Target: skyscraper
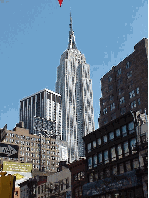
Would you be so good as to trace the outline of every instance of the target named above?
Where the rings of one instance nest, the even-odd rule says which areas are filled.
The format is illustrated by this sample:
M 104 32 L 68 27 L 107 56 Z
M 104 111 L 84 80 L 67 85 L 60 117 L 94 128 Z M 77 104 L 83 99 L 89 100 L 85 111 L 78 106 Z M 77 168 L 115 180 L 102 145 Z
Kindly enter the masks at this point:
M 84 143 L 82 137 L 86 135 L 94 130 L 94 121 L 93 104 L 93 100 L 92 81 L 90 78 L 90 66 L 86 62 L 85 56 L 77 49 L 75 39 L 74 32 L 72 28 L 72 18 L 70 13 L 70 22 L 69 41 L 67 50 L 63 53 L 60 60 L 60 64 L 57 68 L 57 73 L 56 92 L 61 94 L 62 100 L 62 139 L 68 142 L 68 153 L 69 161 L 71 162 L 85 155 Z
M 29 132 L 32 134 L 36 134 L 39 132 L 34 129 L 34 122 L 35 118 L 38 118 L 45 119 L 45 121 L 50 121 L 55 124 L 55 127 L 56 133 L 60 135 L 61 137 L 61 119 L 62 121 L 61 112 L 61 95 L 47 89 L 45 89 L 43 90 L 38 92 L 30 96 L 25 98 L 20 101 L 20 121 L 23 121 L 24 123 L 24 128 L 29 129 Z

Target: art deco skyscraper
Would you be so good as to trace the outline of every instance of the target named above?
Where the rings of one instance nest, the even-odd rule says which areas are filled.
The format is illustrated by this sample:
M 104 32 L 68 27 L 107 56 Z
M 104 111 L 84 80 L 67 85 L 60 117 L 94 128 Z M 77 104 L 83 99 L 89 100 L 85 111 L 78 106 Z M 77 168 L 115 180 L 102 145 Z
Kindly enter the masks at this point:
M 92 81 L 90 78 L 90 66 L 86 62 L 85 56 L 78 50 L 76 46 L 74 32 L 72 29 L 72 19 L 70 14 L 70 22 L 69 27 L 70 25 L 69 38 L 68 49 L 63 53 L 60 60 L 60 64 L 57 69 L 57 73 L 56 92 L 61 94 L 62 100 L 62 139 L 68 142 L 68 153 L 69 161 L 71 162 L 80 157 L 86 156 L 85 155 L 84 143 L 82 137 L 86 135 L 94 130 L 94 121 L 93 104 L 93 100 Z

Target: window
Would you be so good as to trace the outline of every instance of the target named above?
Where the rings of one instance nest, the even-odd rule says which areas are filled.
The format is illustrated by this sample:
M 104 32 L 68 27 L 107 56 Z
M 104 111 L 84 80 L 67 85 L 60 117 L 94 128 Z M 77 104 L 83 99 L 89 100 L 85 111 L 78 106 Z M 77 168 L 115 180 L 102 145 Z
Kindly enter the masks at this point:
M 129 83 L 128 88 L 129 89 L 131 89 L 133 85 L 133 81 L 132 79 Z
M 132 154 L 136 153 L 136 151 L 133 151 L 134 146 L 135 148 L 136 142 L 136 138 L 134 138 L 130 140 L 130 147 Z
M 115 147 L 114 147 L 112 148 L 111 149 L 111 159 L 112 161 L 116 160 L 116 156 Z
M 122 78 L 120 78 L 119 80 L 118 78 L 117 85 L 120 86 L 121 85 L 123 81 L 122 82 Z
M 103 120 L 103 124 L 107 124 L 108 122 L 108 118 L 106 116 Z
M 128 125 L 129 134 L 133 133 L 134 131 L 134 122 L 130 122 Z
M 112 81 L 112 77 L 110 75 L 108 79 L 109 79 L 109 83 L 110 82 Z
M 117 166 L 113 166 L 112 171 L 113 175 L 117 175 Z
M 101 103 L 102 103 L 103 107 L 105 104 L 106 100 L 104 98 Z
M 98 162 L 101 163 L 102 163 L 102 153 L 101 151 L 98 155 Z
M 121 115 L 122 115 L 126 113 L 126 108 L 124 107 L 120 109 Z
M 123 96 L 121 99 L 120 97 L 120 104 L 126 103 L 125 102 L 125 100 Z
M 114 132 L 110 132 L 109 135 L 109 140 L 113 140 L 114 138 Z
M 78 173 L 78 180 L 80 180 L 80 173 Z
M 109 162 L 108 154 L 108 150 L 107 150 L 105 151 L 104 152 L 104 162 L 105 164 Z
M 97 140 L 93 141 L 93 148 L 96 148 L 96 141 Z
M 88 169 L 92 169 L 92 157 L 89 157 L 88 160 Z
M 125 144 L 123 145 L 124 147 L 124 152 L 125 156 L 128 156 L 129 154 L 128 141 L 123 143 Z
M 115 109 L 115 103 L 113 103 L 109 106 L 111 107 L 111 111 Z
M 124 172 L 124 166 L 122 162 L 119 166 L 120 175 L 121 174 L 125 173 Z
M 135 108 L 136 106 L 136 101 L 132 101 L 134 102 L 131 102 L 131 109 Z
M 104 143 L 107 143 L 107 135 L 103 136 L 103 139 Z
M 91 152 L 91 143 L 87 144 L 87 147 L 88 153 Z
M 129 94 L 129 98 L 131 98 L 135 97 L 135 93 L 133 89 Z
M 110 95 L 110 99 L 109 97 L 110 101 L 112 101 L 114 100 L 114 95 Z
M 125 125 L 123 126 L 122 127 L 122 133 L 123 137 L 127 136 L 127 134 L 126 125 Z
M 94 176 L 94 180 L 97 181 L 98 181 L 98 173 L 95 173 Z
M 75 174 L 74 176 L 74 180 L 77 181 L 78 180 L 77 176 L 79 175 Z
M 121 69 L 120 67 L 117 71 L 117 75 L 118 77 L 121 73 Z
M 105 175 L 106 177 L 110 177 L 110 170 L 109 169 L 105 169 Z
M 140 105 L 141 101 L 140 103 L 140 98 L 138 98 L 138 105 Z
M 119 137 L 120 135 L 120 129 L 116 129 L 116 136 Z
M 97 141 L 98 145 L 101 145 L 101 138 L 98 138 Z
M 38 194 L 40 194 L 40 186 L 38 186 Z
M 131 165 L 129 160 L 128 162 L 126 162 L 125 166 L 126 164 L 126 170 L 127 172 L 131 171 Z
M 124 90 L 125 89 L 121 88 L 119 89 L 118 90 L 118 95 L 119 95 L 123 94 Z
M 139 86 L 136 90 L 136 93 L 139 94 Z
M 118 158 L 121 159 L 122 157 L 122 148 L 120 143 L 117 148 Z
M 89 182 L 93 182 L 93 173 L 90 173 L 89 176 Z
M 103 110 L 103 115 L 107 114 L 107 108 L 106 108 L 104 109 Z
M 97 167 L 97 155 L 94 155 L 93 158 L 93 167 Z
M 129 60 L 126 64 L 126 69 L 130 68 L 130 63 Z
M 127 78 L 129 79 L 132 75 L 132 71 L 129 71 L 127 74 Z
M 133 169 L 135 169 L 139 168 L 139 160 L 138 159 L 134 159 L 133 162 Z
M 116 113 L 112 113 L 111 116 L 111 120 L 117 119 L 116 118 Z

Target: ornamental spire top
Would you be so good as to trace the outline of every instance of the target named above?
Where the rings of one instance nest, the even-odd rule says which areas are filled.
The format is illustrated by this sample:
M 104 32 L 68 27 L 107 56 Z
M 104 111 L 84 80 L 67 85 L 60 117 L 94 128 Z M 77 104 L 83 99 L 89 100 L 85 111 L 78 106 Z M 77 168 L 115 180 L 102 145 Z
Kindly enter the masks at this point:
M 77 49 L 76 45 L 75 40 L 74 32 L 72 28 L 72 22 L 71 11 L 70 13 L 70 24 L 69 25 L 70 29 L 69 34 L 69 38 L 68 49 Z

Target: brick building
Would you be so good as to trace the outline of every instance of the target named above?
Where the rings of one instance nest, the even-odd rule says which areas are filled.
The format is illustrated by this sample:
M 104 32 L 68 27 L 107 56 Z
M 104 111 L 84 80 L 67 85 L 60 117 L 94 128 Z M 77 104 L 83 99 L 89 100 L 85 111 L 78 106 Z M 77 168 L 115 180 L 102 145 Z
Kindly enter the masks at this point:
M 13 161 L 24 162 L 28 162 L 33 164 L 33 170 L 42 170 L 43 166 L 45 171 L 56 172 L 57 170 L 59 158 L 59 154 L 58 145 L 56 144 L 56 140 L 52 138 L 29 134 L 29 129 L 25 129 L 22 127 L 24 123 L 20 123 L 20 127 L 16 127 L 12 130 L 14 131 L 9 130 L 5 131 L 7 132 L 6 138 L 2 141 L 5 143 L 11 144 L 20 146 L 19 147 L 19 149 L 18 158 L 11 158 L 1 157 L 1 161 L 8 161 L 6 160 Z
M 142 110 L 142 114 L 145 108 L 148 109 L 148 39 L 144 38 L 134 46 L 134 52 L 127 57 L 121 62 L 117 66 L 113 66 L 112 69 L 101 78 L 101 86 L 102 96 L 100 99 L 100 116 L 98 120 L 99 122 L 99 127 L 100 127 L 109 122 L 131 110 L 135 111 Z
M 71 172 L 71 184 L 72 194 L 72 198 L 79 198 L 83 197 L 83 186 L 85 183 L 85 173 L 86 163 L 86 159 L 84 158 L 79 158 L 81 159 L 73 162 L 74 163 L 69 164 L 69 168 Z
M 140 169 L 139 156 L 139 152 L 132 150 L 136 144 L 136 131 L 132 114 L 129 112 L 112 121 L 93 132 L 84 137 L 86 152 L 86 161 L 87 159 L 86 168 L 86 173 L 87 183 L 83 187 L 83 197 L 106 198 L 138 198 L 143 198 L 143 186 L 141 176 L 136 173 Z

